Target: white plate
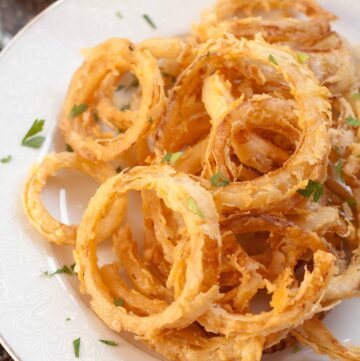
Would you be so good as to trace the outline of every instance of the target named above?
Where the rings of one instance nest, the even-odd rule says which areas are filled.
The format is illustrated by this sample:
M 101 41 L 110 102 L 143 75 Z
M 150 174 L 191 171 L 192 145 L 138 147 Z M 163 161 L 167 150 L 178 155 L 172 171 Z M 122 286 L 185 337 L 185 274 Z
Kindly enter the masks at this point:
M 52 150 L 64 150 L 64 144 L 56 129 L 57 120 L 70 78 L 82 59 L 79 52 L 80 48 L 89 47 L 114 36 L 127 37 L 135 41 L 158 35 L 174 35 L 186 32 L 203 8 L 213 2 L 209 0 L 66 0 L 57 3 L 42 14 L 22 31 L 0 56 L 0 158 L 10 154 L 14 157 L 9 164 L 0 164 L 0 335 L 4 344 L 22 361 L 55 361 L 74 360 L 72 341 L 81 336 L 81 360 L 107 361 L 132 360 L 144 361 L 156 359 L 106 328 L 88 308 L 85 301 L 78 292 L 76 279 L 66 276 L 59 276 L 49 279 L 41 276 L 42 271 L 55 269 L 65 263 L 72 264 L 70 251 L 47 243 L 29 225 L 22 211 L 21 194 L 25 177 L 31 164 Z M 84 206 L 95 188 L 91 183 L 86 188 L 78 187 L 81 177 L 68 184 L 60 176 L 50 183 L 43 195 L 45 202 L 53 214 L 64 219 L 65 214 L 59 210 L 59 188 L 66 188 L 69 202 L 73 211 L 70 220 L 79 220 Z M 360 303 L 357 299 L 345 302 L 329 315 L 326 322 L 342 341 L 360 344 Z M 324 0 L 323 4 L 340 16 L 341 20 L 335 27 L 353 42 L 360 38 L 360 3 L 356 0 Z M 40 151 L 21 147 L 20 141 L 35 118 L 45 118 L 47 142 Z M 295 354 L 288 351 L 265 358 L 278 361 L 295 360 L 307 361 L 322 360 L 307 349 Z M 121 346 L 114 348 L 99 343 L 98 338 L 117 340 Z M 158 26 L 158 30 L 152 30 L 142 17 L 146 12 Z M 123 20 L 116 16 L 118 10 L 123 16 Z

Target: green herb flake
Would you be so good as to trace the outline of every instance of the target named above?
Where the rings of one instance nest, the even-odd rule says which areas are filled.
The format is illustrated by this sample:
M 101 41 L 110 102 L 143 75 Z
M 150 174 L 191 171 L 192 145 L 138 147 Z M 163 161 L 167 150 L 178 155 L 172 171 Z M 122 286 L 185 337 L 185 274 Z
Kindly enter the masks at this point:
M 335 150 L 337 154 L 339 159 L 338 160 L 335 164 L 335 172 L 338 177 L 341 181 L 343 183 L 344 183 L 343 172 L 342 170 L 343 166 L 341 151 L 339 147 L 337 146 L 335 146 Z
M 301 349 L 299 345 L 294 345 L 292 349 L 293 354 L 294 353 L 297 353 L 301 351 Z
M 125 87 L 123 84 L 122 84 L 118 85 L 118 86 L 116 90 L 119 91 L 123 90 Z
M 350 116 L 345 119 L 345 120 L 348 125 L 354 126 L 358 127 L 356 126 L 360 126 L 360 122 L 359 120 L 354 118 L 351 116 Z
M 161 162 L 169 162 L 173 153 L 166 153 L 162 159 Z
M 146 14 L 144 14 L 143 17 L 146 22 L 154 29 L 156 29 L 157 28 L 155 24 L 150 17 Z
M 10 155 L 7 156 L 0 159 L 0 162 L 6 164 L 4 163 L 8 163 L 12 160 L 12 156 Z
M 125 104 L 121 107 L 121 111 L 125 111 L 130 109 L 130 105 L 129 104 Z
M 43 130 L 45 120 L 41 119 L 36 119 L 29 130 L 26 134 L 22 140 L 21 145 L 37 149 L 40 148 L 45 140 L 45 137 L 41 136 L 34 136 L 39 133 Z
M 355 199 L 351 198 L 349 199 L 347 199 L 346 202 L 349 206 L 353 208 L 357 206 L 357 203 Z
M 302 64 L 309 60 L 310 58 L 311 57 L 307 54 L 302 52 L 298 52 L 297 54 L 297 58 L 300 63 Z
M 65 321 L 70 321 L 73 320 L 69 317 L 67 317 Z
M 81 340 L 82 339 L 78 338 L 73 341 L 73 345 L 74 353 L 76 358 L 79 358 L 80 354 L 80 346 Z
M 162 158 L 161 162 L 167 162 L 172 165 L 176 165 L 175 164 L 180 157 L 185 153 L 181 151 L 179 152 L 172 153 L 168 153 Z
M 272 63 L 276 65 L 279 65 L 277 61 L 274 56 L 270 54 L 268 58 L 268 60 Z
M 224 175 L 220 172 L 218 172 L 210 178 L 210 181 L 213 186 L 218 187 L 222 187 L 226 186 L 230 184 L 230 180 L 224 177 Z
M 124 305 L 124 299 L 120 298 L 115 298 L 114 301 L 114 305 L 117 307 L 123 307 Z
M 123 16 L 121 12 L 119 10 L 118 12 L 117 10 L 116 15 L 119 19 L 123 19 Z
M 73 152 L 74 151 L 72 147 L 68 144 L 66 144 L 66 151 L 69 152 Z
M 171 165 L 175 165 L 175 164 L 180 157 L 185 153 L 181 151 L 179 152 L 173 153 L 170 158 L 169 164 L 170 163 Z
M 115 347 L 119 345 L 117 342 L 109 340 L 101 339 L 99 339 L 99 341 L 109 346 L 111 346 Z
M 360 100 L 360 94 L 358 91 L 357 93 L 353 93 L 352 96 L 354 99 L 359 100 Z
M 306 198 L 311 198 L 309 197 L 313 196 L 313 201 L 317 203 L 319 201 L 323 194 L 324 190 L 323 186 L 321 183 L 311 180 L 310 179 L 307 186 L 305 189 L 301 189 L 297 191 L 299 194 Z
M 73 118 L 78 116 L 85 112 L 88 108 L 88 105 L 84 104 L 75 105 L 77 104 L 75 104 L 71 110 L 69 116 L 69 118 Z
M 51 273 L 48 271 L 44 271 L 43 274 L 44 275 L 49 278 L 52 277 L 57 274 L 63 274 L 74 275 L 74 271 L 71 268 L 71 266 L 64 265 L 62 268 L 58 269 L 55 271 Z
M 338 176 L 342 183 L 344 183 L 343 173 L 342 168 L 343 166 L 342 159 L 339 159 L 335 164 L 335 172 L 337 176 Z
M 195 214 L 199 216 L 201 218 L 205 218 L 204 214 L 200 208 L 195 200 L 191 197 L 187 199 L 187 208 Z

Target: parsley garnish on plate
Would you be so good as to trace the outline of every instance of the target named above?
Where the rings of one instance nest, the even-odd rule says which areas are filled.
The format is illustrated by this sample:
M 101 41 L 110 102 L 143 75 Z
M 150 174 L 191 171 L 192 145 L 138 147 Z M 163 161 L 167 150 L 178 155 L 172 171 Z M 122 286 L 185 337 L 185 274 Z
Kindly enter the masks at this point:
M 163 157 L 161 162 L 167 162 L 172 165 L 176 165 L 175 164 L 180 157 L 185 153 L 181 151 L 180 152 L 172 153 L 168 153 Z
M 270 54 L 268 57 L 268 60 L 273 63 L 273 64 L 278 65 L 278 63 L 274 56 Z
M 123 16 L 121 12 L 119 10 L 118 12 L 117 10 L 116 15 L 119 19 L 123 19 Z
M 224 177 L 224 175 L 220 172 L 218 172 L 210 178 L 210 181 L 213 186 L 218 187 L 222 187 L 226 186 L 230 184 L 230 180 Z
M 44 271 L 43 273 L 45 276 L 50 278 L 51 277 L 57 274 L 63 274 L 74 275 L 74 270 L 73 272 L 72 266 L 70 266 L 64 265 L 63 267 L 58 269 L 55 271 L 51 273 L 48 271 Z
M 67 317 L 65 321 L 70 321 L 73 320 L 69 317 Z
M 197 203 L 194 199 L 195 198 L 190 197 L 187 201 L 187 208 L 195 214 L 199 216 L 201 218 L 205 218 L 204 214 Z
M 4 163 L 8 163 L 12 160 L 12 156 L 10 155 L 7 156 L 0 159 L 0 162 L 6 164 Z
M 317 203 L 319 201 L 323 194 L 324 190 L 323 185 L 320 183 L 309 179 L 307 187 L 305 189 L 301 189 L 297 191 L 299 194 L 306 198 L 311 198 L 309 197 L 313 196 L 313 201 Z
M 345 119 L 345 120 L 348 125 L 354 126 L 358 127 L 356 126 L 360 126 L 360 122 L 359 120 L 354 118 L 351 116 L 350 116 Z
M 157 28 L 155 24 L 149 16 L 150 15 L 144 14 L 143 17 L 146 22 L 154 29 L 156 29 Z
M 111 346 L 115 347 L 119 345 L 117 342 L 109 340 L 103 339 L 99 339 L 99 341 L 109 346 Z
M 124 299 L 120 298 L 115 298 L 114 301 L 114 305 L 118 307 L 123 307 L 124 305 Z
M 82 339 L 78 338 L 74 340 L 73 341 L 73 345 L 74 353 L 76 358 L 79 358 L 80 354 L 80 346 L 81 340 Z
M 73 118 L 78 116 L 85 112 L 88 108 L 88 105 L 84 104 L 75 105 L 77 104 L 75 104 L 71 110 L 69 116 L 69 118 Z
M 297 58 L 300 63 L 302 64 L 306 62 L 308 59 L 309 61 L 310 56 L 307 54 L 302 52 L 298 52 L 297 54 Z
M 26 134 L 22 140 L 21 145 L 37 149 L 40 148 L 45 140 L 45 136 L 36 136 L 36 134 L 40 133 L 43 129 L 45 121 L 46 120 L 40 119 L 36 119 L 29 130 Z

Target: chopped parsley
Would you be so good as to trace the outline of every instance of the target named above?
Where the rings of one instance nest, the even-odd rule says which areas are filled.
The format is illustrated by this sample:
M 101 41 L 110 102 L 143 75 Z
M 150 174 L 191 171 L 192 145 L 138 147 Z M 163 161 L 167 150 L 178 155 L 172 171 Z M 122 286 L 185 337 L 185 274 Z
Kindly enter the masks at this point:
M 73 152 L 74 151 L 72 147 L 68 144 L 66 144 L 66 151 L 69 152 Z
M 357 203 L 355 199 L 353 198 L 349 198 L 351 199 L 347 199 L 346 202 L 350 207 L 356 207 Z
M 125 86 L 122 84 L 118 85 L 118 86 L 116 90 L 119 91 L 123 90 Z
M 4 163 L 8 163 L 12 160 L 12 156 L 10 155 L 7 156 L 0 159 L 0 162 L 6 164 Z
M 114 305 L 118 307 L 123 307 L 124 305 L 124 299 L 120 298 L 115 298 L 114 301 Z
M 41 136 L 36 136 L 36 134 L 40 133 L 43 129 L 44 124 L 46 120 L 40 119 L 36 119 L 29 130 L 26 134 L 22 140 L 21 145 L 37 149 L 40 148 L 45 140 L 45 137 Z
M 338 177 L 341 181 L 343 183 L 344 183 L 343 172 L 342 170 L 343 166 L 342 158 L 340 149 L 337 145 L 335 148 L 335 149 L 339 159 L 338 160 L 335 164 L 335 172 Z
M 67 316 L 66 321 L 71 321 L 72 320 L 69 316 L 68 318 Z
M 157 28 L 155 24 L 150 17 L 146 14 L 144 14 L 143 17 L 146 22 L 154 29 L 156 29 Z
M 167 162 L 172 165 L 176 165 L 175 164 L 180 157 L 185 153 L 181 151 L 180 152 L 172 153 L 168 153 L 162 158 L 162 162 Z
M 78 338 L 73 341 L 73 345 L 74 353 L 76 358 L 79 358 L 80 354 L 80 346 L 81 340 L 82 339 Z
M 205 218 L 204 214 L 200 208 L 195 200 L 191 197 L 187 199 L 187 208 L 195 214 L 199 216 L 201 218 Z
M 352 97 L 355 99 L 360 100 L 360 93 L 358 92 L 353 94 L 352 93 Z
M 119 19 L 123 19 L 123 16 L 121 12 L 119 10 L 118 12 L 117 10 L 116 15 Z
M 118 346 L 118 343 L 114 341 L 102 339 L 99 339 L 99 341 L 109 346 L 113 346 L 114 347 Z
M 276 65 L 279 65 L 277 61 L 274 56 L 270 54 L 268 58 L 268 60 L 272 63 Z
M 75 105 L 77 104 L 75 104 L 71 110 L 69 116 L 69 118 L 73 118 L 78 116 L 85 112 L 88 108 L 88 105 L 84 104 Z
M 230 180 L 224 177 L 224 175 L 220 172 L 218 172 L 210 178 L 210 181 L 213 186 L 218 187 L 222 187 L 226 186 L 230 184 Z
M 345 120 L 348 125 L 354 126 L 358 127 L 356 126 L 360 126 L 360 122 L 359 120 L 354 118 L 351 116 L 350 116 L 345 119 Z
M 300 63 L 302 64 L 306 62 L 308 59 L 309 61 L 310 56 L 307 54 L 302 52 L 298 52 L 297 54 L 297 58 Z
M 319 201 L 323 194 L 324 190 L 323 185 L 320 183 L 309 179 L 307 187 L 305 189 L 301 189 L 297 191 L 299 194 L 306 198 L 311 198 L 309 197 L 313 196 L 313 201 L 317 203 Z
M 64 273 L 70 275 L 74 275 L 74 272 L 71 265 L 70 267 L 66 265 L 65 264 L 62 268 L 58 269 L 55 271 L 51 273 L 48 271 L 44 271 L 43 274 L 44 275 L 49 278 L 52 277 L 57 274 L 61 274 Z M 75 265 L 74 266 L 75 268 Z

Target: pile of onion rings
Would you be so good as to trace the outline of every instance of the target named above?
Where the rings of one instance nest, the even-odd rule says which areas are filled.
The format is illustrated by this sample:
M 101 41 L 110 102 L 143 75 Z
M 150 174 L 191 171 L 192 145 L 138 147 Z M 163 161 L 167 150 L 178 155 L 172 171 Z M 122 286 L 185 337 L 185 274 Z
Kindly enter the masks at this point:
M 186 37 L 154 38 L 135 44 L 126 39 L 114 38 L 84 52 L 85 60 L 72 79 L 60 120 L 60 129 L 73 151 L 48 155 L 31 169 L 23 194 L 24 209 L 32 225 L 49 241 L 59 245 L 72 246 L 81 292 L 89 296 L 92 309 L 111 330 L 132 332 L 147 345 L 171 360 L 231 360 L 256 361 L 263 355 L 299 343 L 337 360 L 360 360 L 360 348 L 342 345 L 321 322 L 322 318 L 343 300 L 360 295 L 360 177 L 360 103 L 358 61 L 355 51 L 331 26 L 336 17 L 311 0 L 220 0 L 205 12 Z M 60 170 L 69 168 L 81 171 L 99 182 L 100 186 L 90 201 L 79 225 L 66 226 L 53 218 L 42 203 L 40 196 L 48 178 Z M 129 193 L 138 193 L 142 203 L 143 238 L 135 235 L 126 215 L 129 204 Z M 100 241 L 111 245 L 115 257 L 98 263 L 97 246 Z M 120 164 L 124 170 L 115 172 Z

